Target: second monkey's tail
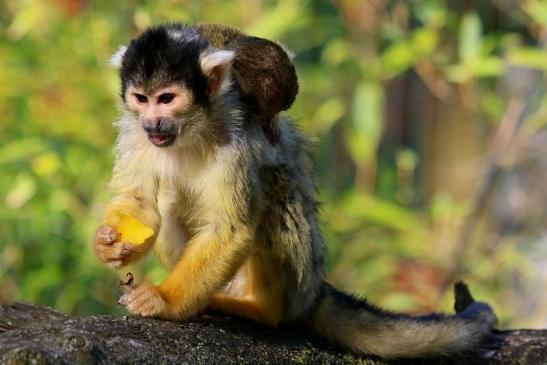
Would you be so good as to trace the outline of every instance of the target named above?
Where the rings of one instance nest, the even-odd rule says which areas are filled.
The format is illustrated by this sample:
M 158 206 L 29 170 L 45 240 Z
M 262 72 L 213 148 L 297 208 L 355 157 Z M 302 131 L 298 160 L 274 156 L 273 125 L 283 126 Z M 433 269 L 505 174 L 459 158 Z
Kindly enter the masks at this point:
M 411 316 L 383 311 L 365 301 L 337 290 L 324 282 L 321 296 L 311 316 L 311 326 L 321 335 L 358 353 L 375 355 L 384 358 L 415 358 L 454 354 L 472 348 L 491 332 L 497 321 L 495 314 L 488 304 L 474 301 L 464 283 L 457 283 L 455 289 L 457 314 L 450 316 L 439 314 L 433 314 L 421 316 Z

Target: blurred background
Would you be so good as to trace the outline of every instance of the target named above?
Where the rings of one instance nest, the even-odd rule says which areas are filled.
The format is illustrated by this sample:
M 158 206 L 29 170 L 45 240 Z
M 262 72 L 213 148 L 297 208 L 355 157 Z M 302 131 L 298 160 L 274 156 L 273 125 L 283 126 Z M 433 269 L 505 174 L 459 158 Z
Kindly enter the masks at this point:
M 336 286 L 362 294 L 383 307 L 415 313 L 452 309 L 452 282 L 465 279 L 476 296 L 493 304 L 503 327 L 547 327 L 547 97 L 545 93 L 547 64 L 547 1 L 476 0 L 384 0 L 176 1 L 0 0 L 0 302 L 24 300 L 47 305 L 73 314 L 114 313 L 117 296 L 117 275 L 99 264 L 90 250 L 91 237 L 99 221 L 101 209 L 111 198 L 106 188 L 112 166 L 119 87 L 117 75 L 107 64 L 110 55 L 149 25 L 166 21 L 230 23 L 252 34 L 283 42 L 294 52 L 300 80 L 300 95 L 288 114 L 313 138 L 324 233 L 329 244 L 328 277 Z M 148 280 L 158 282 L 165 274 L 152 257 L 142 268 L 133 268 Z

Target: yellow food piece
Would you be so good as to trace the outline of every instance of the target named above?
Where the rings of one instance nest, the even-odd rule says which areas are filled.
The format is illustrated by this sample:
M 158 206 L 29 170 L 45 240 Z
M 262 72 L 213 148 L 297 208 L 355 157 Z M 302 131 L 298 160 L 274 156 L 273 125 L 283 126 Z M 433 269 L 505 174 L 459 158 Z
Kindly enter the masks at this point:
M 123 211 L 115 211 L 112 216 L 107 218 L 106 223 L 116 228 L 116 229 L 120 234 L 118 241 L 120 242 L 136 244 L 143 244 L 147 238 L 151 237 L 154 233 L 154 230 L 140 221 L 131 214 Z

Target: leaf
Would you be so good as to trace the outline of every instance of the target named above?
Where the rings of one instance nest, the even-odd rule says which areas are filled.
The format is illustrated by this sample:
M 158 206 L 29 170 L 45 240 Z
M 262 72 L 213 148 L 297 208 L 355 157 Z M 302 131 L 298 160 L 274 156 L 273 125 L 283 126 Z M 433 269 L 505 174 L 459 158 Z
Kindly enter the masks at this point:
M 402 40 L 393 44 L 386 49 L 381 56 L 382 69 L 387 77 L 392 77 L 405 71 L 413 65 L 415 61 L 413 46 L 408 40 Z
M 439 31 L 433 28 L 428 28 L 422 27 L 413 32 L 412 37 L 412 46 L 414 50 L 416 58 L 421 57 L 429 56 L 434 51 L 438 44 L 439 40 Z
M 459 55 L 462 63 L 466 63 L 471 62 L 479 57 L 482 40 L 482 29 L 479 16 L 474 12 L 470 12 L 463 16 L 460 28 L 459 41 Z
M 13 189 L 6 194 L 5 200 L 6 204 L 9 208 L 14 209 L 20 208 L 26 204 L 36 193 L 37 187 L 35 179 L 30 175 L 22 171 L 15 180 Z
M 318 123 L 322 130 L 327 130 L 338 120 L 344 115 L 345 111 L 345 106 L 341 98 L 333 98 L 328 100 L 320 106 L 318 110 L 314 119 Z
M 349 145 L 353 158 L 360 163 L 366 164 L 371 163 L 374 158 L 374 154 L 377 148 L 382 131 L 384 97 L 381 84 L 375 82 L 363 81 L 358 85 L 354 96 L 353 107 L 353 127 L 351 133 L 347 136 Z
M 510 64 L 515 66 L 526 67 L 543 70 L 547 70 L 547 51 L 541 49 L 530 47 L 520 47 L 513 50 L 509 53 L 508 59 Z
M 547 3 L 544 1 L 532 0 L 528 0 L 523 6 L 523 10 L 536 22 L 540 25 L 545 26 L 547 25 Z
M 0 165 L 11 163 L 20 160 L 26 159 L 33 156 L 41 153 L 47 149 L 47 145 L 39 138 L 30 137 L 28 138 L 24 138 L 13 141 L 0 146 Z

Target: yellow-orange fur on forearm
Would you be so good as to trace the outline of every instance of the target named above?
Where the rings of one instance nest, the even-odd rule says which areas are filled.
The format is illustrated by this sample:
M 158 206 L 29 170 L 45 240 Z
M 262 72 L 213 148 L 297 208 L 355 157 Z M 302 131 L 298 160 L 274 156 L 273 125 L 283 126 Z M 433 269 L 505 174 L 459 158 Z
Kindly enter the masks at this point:
M 251 238 L 249 229 L 245 227 L 222 227 L 217 230 L 209 231 L 198 234 L 190 241 L 184 254 L 168 276 L 158 287 L 159 292 L 180 318 L 184 318 L 195 313 L 206 305 L 210 297 L 224 286 L 245 260 L 251 248 Z

